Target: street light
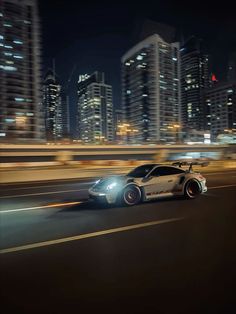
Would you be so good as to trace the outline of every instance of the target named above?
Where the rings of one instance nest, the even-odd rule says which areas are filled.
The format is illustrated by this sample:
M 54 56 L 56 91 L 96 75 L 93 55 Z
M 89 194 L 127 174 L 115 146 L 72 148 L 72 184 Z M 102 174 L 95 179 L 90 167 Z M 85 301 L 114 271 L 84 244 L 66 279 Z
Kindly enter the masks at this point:
M 175 134 L 175 142 L 178 143 L 179 141 L 179 130 L 181 126 L 178 124 L 173 124 L 171 126 L 170 124 L 167 128 L 169 129 L 173 129 L 173 131 Z
M 105 136 L 98 135 L 94 137 L 96 141 L 97 139 L 99 143 L 99 144 L 103 144 L 106 140 Z

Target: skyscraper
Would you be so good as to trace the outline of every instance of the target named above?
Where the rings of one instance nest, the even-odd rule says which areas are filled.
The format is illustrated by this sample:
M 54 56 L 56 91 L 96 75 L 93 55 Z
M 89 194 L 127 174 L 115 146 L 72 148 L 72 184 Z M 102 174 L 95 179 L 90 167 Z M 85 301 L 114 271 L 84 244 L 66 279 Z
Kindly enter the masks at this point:
M 0 127 L 0 140 L 11 142 L 24 141 L 42 141 L 44 137 L 44 124 L 42 108 L 40 106 L 40 53 L 39 30 L 39 22 L 37 4 L 37 0 L 1 0 L 0 3 L 0 102 L 1 106 Z
M 214 142 L 218 135 L 227 131 L 236 132 L 236 82 L 232 83 L 228 82 L 229 83 L 220 83 L 211 88 L 206 91 L 205 96 L 205 104 L 208 109 L 207 120 L 207 126 L 211 133 L 211 137 Z
M 122 104 L 125 122 L 138 131 L 135 135 L 135 139 L 136 143 L 177 142 L 179 134 L 180 104 L 180 69 L 179 42 L 170 43 L 166 42 L 159 35 L 154 34 L 136 45 L 127 52 L 122 58 Z
M 228 64 L 227 75 L 227 81 L 230 82 L 236 82 L 236 52 L 229 54 Z
M 86 143 L 95 143 L 112 142 L 114 137 L 113 114 L 112 91 L 112 87 L 105 83 L 104 73 L 96 72 L 90 75 L 85 74 L 80 76 L 78 83 L 78 118 L 77 127 L 79 135 L 79 139 Z
M 56 141 L 61 139 L 63 134 L 62 119 L 62 109 L 61 90 L 61 86 L 58 82 L 53 71 L 49 70 L 47 73 L 43 83 L 43 101 L 45 116 L 45 123 L 46 135 L 47 141 Z
M 203 53 L 201 47 L 200 41 L 194 37 L 190 38 L 181 49 L 181 108 L 182 106 L 181 115 L 181 121 L 183 128 L 186 128 L 186 130 L 193 129 L 199 131 L 204 129 L 204 117 L 205 111 L 203 97 L 204 90 L 209 87 L 209 83 L 208 56 Z
M 65 138 L 69 138 L 70 136 L 70 110 L 69 105 L 70 101 L 68 93 L 68 91 L 62 87 L 61 90 L 60 96 L 61 98 L 61 103 L 62 121 L 62 137 Z

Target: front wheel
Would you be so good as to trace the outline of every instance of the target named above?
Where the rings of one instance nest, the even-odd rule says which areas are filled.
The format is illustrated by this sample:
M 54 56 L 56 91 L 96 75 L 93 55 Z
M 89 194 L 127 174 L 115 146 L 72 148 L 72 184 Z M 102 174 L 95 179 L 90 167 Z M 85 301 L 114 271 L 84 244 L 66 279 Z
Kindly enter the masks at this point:
M 121 198 L 122 203 L 126 205 L 131 206 L 138 204 L 141 200 L 141 193 L 140 188 L 134 185 L 129 185 L 124 189 L 122 193 Z
M 185 188 L 185 197 L 190 198 L 188 199 L 193 199 L 197 197 L 197 196 L 201 194 L 201 188 L 200 184 L 197 180 L 193 179 L 191 180 L 190 180 L 186 183 Z

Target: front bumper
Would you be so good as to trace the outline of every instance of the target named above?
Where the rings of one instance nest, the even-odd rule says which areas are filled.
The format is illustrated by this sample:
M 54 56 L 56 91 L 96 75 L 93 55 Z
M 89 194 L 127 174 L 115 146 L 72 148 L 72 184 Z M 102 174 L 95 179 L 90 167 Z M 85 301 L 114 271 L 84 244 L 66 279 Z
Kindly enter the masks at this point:
M 105 196 L 100 196 L 94 195 L 89 193 L 89 199 L 95 201 L 99 203 L 106 203 L 107 201 Z
M 204 181 L 200 181 L 201 186 L 202 190 L 202 194 L 203 193 L 207 192 L 206 180 L 202 180 Z
M 117 196 L 117 194 L 115 193 L 108 193 L 93 191 L 91 188 L 89 191 L 89 199 L 96 201 L 102 203 L 100 202 L 105 202 L 109 204 L 115 204 Z

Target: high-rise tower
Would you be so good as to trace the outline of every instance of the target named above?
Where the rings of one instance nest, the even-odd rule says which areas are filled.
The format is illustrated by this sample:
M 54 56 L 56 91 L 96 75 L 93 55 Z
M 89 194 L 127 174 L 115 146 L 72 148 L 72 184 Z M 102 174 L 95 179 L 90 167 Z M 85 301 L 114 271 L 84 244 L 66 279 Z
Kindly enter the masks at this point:
M 104 73 L 99 72 L 95 72 L 90 75 L 81 75 L 78 82 L 78 123 L 77 127 L 79 135 L 80 140 L 86 143 L 95 143 L 112 142 L 114 138 L 113 112 L 112 93 L 112 87 L 105 83 Z
M 180 108 L 180 67 L 179 46 L 178 42 L 171 43 L 164 41 L 159 35 L 155 34 L 150 36 L 130 49 L 122 58 L 122 104 L 125 122 L 137 130 L 135 137 L 135 142 L 140 143 L 174 142 L 178 141 L 179 134 Z M 134 140 L 128 136 L 128 141 Z
M 40 89 L 40 53 L 39 30 L 39 21 L 37 4 L 37 0 L 1 0 L 0 3 L 0 104 L 1 108 L 0 125 L 0 140 L 9 142 L 28 141 L 42 141 L 44 138 L 44 122 L 42 109 L 40 105 L 40 100 L 41 96 Z

